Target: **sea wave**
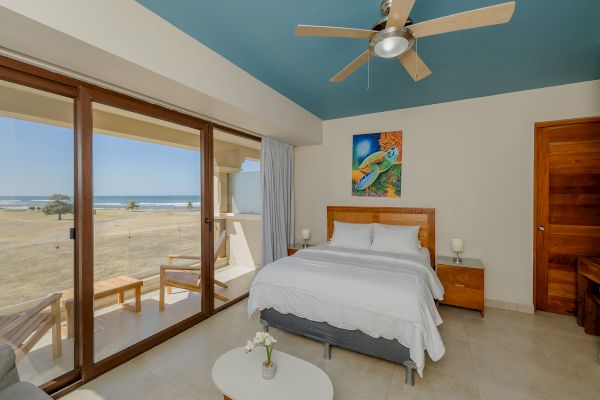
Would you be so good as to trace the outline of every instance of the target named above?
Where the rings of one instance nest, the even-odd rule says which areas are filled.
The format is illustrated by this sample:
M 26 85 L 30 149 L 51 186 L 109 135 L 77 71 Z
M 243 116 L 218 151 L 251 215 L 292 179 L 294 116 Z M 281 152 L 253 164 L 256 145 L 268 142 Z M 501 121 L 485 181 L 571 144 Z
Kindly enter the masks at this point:
M 159 207 L 163 206 L 172 207 L 187 207 L 188 203 L 189 202 L 170 202 L 172 203 L 166 202 L 141 202 L 137 204 L 141 205 L 139 206 L 150 207 Z M 193 206 L 197 207 L 201 204 L 198 202 L 192 202 Z

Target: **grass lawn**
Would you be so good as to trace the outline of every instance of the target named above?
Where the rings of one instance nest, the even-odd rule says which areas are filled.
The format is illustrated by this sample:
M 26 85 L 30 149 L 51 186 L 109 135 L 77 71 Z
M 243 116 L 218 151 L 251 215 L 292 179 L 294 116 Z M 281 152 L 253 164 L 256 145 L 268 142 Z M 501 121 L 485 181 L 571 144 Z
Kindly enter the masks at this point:
M 43 297 L 50 293 L 73 287 L 74 241 L 69 240 L 69 228 L 73 227 L 73 215 L 64 215 L 60 222 L 55 215 L 48 216 L 39 211 L 0 209 L 0 274 L 1 278 L 0 308 Z M 166 256 L 170 254 L 187 254 L 200 255 L 200 215 L 198 211 L 190 212 L 183 210 L 141 210 L 133 212 L 120 209 L 98 209 L 95 216 L 94 249 L 95 279 L 100 280 L 115 276 L 149 270 L 158 272 L 159 265 L 166 263 Z

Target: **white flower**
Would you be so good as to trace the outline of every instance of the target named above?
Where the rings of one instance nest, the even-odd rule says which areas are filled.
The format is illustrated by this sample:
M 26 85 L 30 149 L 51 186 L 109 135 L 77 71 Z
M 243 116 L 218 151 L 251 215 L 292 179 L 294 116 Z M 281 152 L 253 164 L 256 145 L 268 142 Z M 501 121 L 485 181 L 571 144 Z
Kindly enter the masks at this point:
M 263 332 L 257 332 L 254 338 L 253 339 L 254 344 L 262 344 L 264 340 Z
M 271 334 L 267 332 L 257 332 L 253 339 L 248 341 L 245 347 L 245 351 L 248 352 L 252 351 L 256 345 L 271 346 L 278 342 Z
M 248 340 L 244 349 L 246 353 L 253 351 L 254 347 L 254 343 L 252 341 Z
M 275 343 L 277 343 L 277 342 L 273 336 L 269 334 L 265 339 L 264 342 L 265 346 L 270 346 Z

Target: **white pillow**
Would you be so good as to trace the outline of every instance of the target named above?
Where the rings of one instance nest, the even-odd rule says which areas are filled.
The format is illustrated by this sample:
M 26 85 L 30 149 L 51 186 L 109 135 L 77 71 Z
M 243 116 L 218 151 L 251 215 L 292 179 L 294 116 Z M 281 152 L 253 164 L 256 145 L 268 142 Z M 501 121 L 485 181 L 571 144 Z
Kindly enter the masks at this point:
M 332 246 L 359 249 L 368 249 L 371 247 L 373 231 L 373 224 L 361 224 L 343 223 L 338 221 L 334 221 L 334 231 L 330 245 Z
M 371 250 L 377 251 L 406 254 L 419 254 L 420 243 L 418 238 L 420 226 L 406 226 L 394 225 L 374 224 L 374 235 Z

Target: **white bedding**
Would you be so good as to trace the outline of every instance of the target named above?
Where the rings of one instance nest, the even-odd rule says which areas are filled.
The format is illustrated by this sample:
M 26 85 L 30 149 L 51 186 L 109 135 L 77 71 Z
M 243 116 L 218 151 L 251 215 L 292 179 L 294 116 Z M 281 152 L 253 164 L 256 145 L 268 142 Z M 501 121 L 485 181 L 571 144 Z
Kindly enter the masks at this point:
M 424 353 L 426 349 L 432 360 L 437 361 L 444 355 L 445 348 L 437 328 L 442 322 L 433 299 L 443 299 L 443 286 L 429 264 L 428 251 L 415 255 L 404 255 L 334 247 L 328 244 L 300 250 L 295 255 L 277 260 L 261 269 L 251 284 L 248 305 L 249 316 L 257 310 L 272 308 L 283 314 L 288 313 L 317 322 L 325 322 L 338 328 L 350 330 L 358 329 L 370 336 L 397 340 L 410 349 L 411 359 L 416 363 L 418 372 L 421 376 L 425 363 Z

